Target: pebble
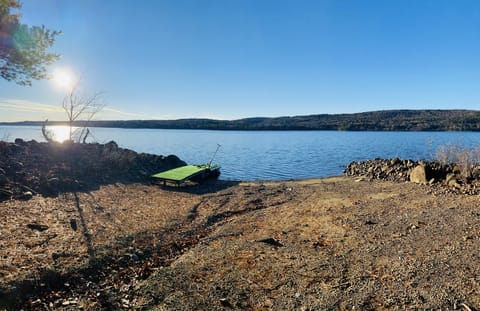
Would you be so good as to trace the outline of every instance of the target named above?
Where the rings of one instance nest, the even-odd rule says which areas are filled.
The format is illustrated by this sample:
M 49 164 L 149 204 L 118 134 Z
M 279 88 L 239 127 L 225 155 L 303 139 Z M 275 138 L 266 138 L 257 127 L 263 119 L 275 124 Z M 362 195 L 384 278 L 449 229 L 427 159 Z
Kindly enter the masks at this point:
M 27 191 L 22 194 L 22 199 L 27 200 L 31 199 L 33 197 L 33 193 L 31 191 Z
M 62 306 L 65 306 L 77 304 L 79 302 L 76 300 L 67 300 L 62 302 Z

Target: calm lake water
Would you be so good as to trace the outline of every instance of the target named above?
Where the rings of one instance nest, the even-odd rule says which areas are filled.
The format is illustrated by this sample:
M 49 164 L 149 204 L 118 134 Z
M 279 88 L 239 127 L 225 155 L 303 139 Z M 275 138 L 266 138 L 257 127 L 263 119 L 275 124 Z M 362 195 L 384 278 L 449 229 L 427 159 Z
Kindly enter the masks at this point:
M 389 158 L 396 157 L 415 160 L 432 159 L 438 146 L 446 144 L 459 144 L 469 146 L 480 144 L 480 133 L 464 132 L 348 132 L 326 131 L 219 131 L 185 130 L 133 129 L 92 128 L 91 140 L 102 143 L 114 140 L 120 147 L 132 149 L 136 151 L 164 155 L 174 154 L 190 164 L 208 163 L 216 150 L 217 144 L 222 145 L 214 161 L 222 166 L 222 179 L 237 180 L 273 180 L 324 177 L 342 175 L 345 167 L 349 162 L 377 158 Z M 15 126 L 0 126 L 0 139 L 11 141 L 17 139 L 44 141 L 39 127 Z

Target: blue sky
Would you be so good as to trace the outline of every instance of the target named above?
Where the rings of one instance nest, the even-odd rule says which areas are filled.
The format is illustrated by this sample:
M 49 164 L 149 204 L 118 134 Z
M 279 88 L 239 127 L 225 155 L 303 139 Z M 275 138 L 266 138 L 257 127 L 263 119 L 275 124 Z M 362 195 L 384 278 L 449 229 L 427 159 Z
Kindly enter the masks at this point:
M 82 78 L 81 86 L 86 93 L 103 92 L 103 98 L 108 106 L 98 118 L 105 119 L 172 119 L 190 117 L 229 119 L 257 116 L 275 116 L 355 112 L 390 109 L 478 109 L 480 96 L 480 1 L 455 0 L 327 0 L 157 0 L 130 1 L 118 0 L 23 0 L 23 23 L 39 25 L 64 32 L 50 51 L 62 54 L 62 58 L 48 69 L 68 68 Z M 49 81 L 34 81 L 33 87 L 23 87 L 1 80 L 0 85 L 0 121 L 59 119 L 66 118 L 59 109 L 65 92 Z

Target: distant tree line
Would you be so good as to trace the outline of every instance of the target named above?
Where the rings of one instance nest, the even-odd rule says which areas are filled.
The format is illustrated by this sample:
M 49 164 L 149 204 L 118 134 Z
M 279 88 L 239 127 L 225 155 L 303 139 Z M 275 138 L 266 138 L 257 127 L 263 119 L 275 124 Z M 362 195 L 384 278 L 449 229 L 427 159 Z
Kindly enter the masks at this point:
M 236 120 L 192 119 L 164 120 L 88 121 L 74 121 L 72 126 L 87 127 L 137 128 L 164 129 L 190 129 L 213 130 L 324 130 L 347 131 L 480 131 L 480 111 L 466 110 L 388 110 L 386 111 L 379 111 L 349 114 L 325 114 L 301 116 L 268 118 L 264 117 L 248 118 Z M 27 122 L 6 123 L 2 124 L 23 125 L 41 125 L 42 122 Z M 50 121 L 49 125 L 68 125 L 67 122 L 58 122 Z

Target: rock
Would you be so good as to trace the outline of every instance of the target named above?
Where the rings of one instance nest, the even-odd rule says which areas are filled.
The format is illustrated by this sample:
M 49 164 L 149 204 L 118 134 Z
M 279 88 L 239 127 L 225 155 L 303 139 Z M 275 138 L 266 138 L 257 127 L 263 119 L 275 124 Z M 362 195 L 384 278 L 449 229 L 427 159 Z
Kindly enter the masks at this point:
M 390 162 L 390 166 L 391 164 L 392 166 L 400 163 L 400 159 L 397 157 L 393 158 Z
M 446 177 L 446 180 L 445 181 L 447 185 L 448 185 L 451 180 L 455 180 L 456 179 L 456 175 L 452 173 L 450 175 L 449 173 Z
M 75 300 L 66 300 L 62 302 L 62 306 L 76 305 L 79 302 Z
M 13 194 L 13 192 L 9 190 L 1 188 L 0 189 L 0 196 L 7 197 L 11 197 Z
M 446 178 L 446 185 L 449 187 L 451 187 L 459 189 L 461 188 L 461 186 L 458 182 L 457 179 L 457 175 L 455 174 L 448 174 Z
M 32 230 L 36 230 L 41 232 L 46 230 L 49 229 L 49 226 L 45 225 L 37 224 L 27 224 L 27 227 Z
M 363 176 L 372 179 L 378 179 L 392 181 L 402 182 L 408 180 L 408 174 L 409 170 L 408 161 L 406 160 L 403 161 L 397 158 L 391 159 L 379 159 L 369 160 L 361 162 L 351 162 L 348 166 L 344 173 L 348 176 L 352 176 L 359 177 Z
M 21 199 L 25 200 L 29 200 L 33 197 L 33 193 L 31 191 L 27 191 L 23 193 L 21 197 Z
M 33 306 L 38 305 L 40 305 L 42 301 L 40 300 L 42 299 L 38 299 L 36 300 L 31 302 L 32 307 Z
M 73 219 L 70 219 L 70 225 L 72 229 L 72 230 L 76 231 L 78 229 L 77 222 L 75 218 L 71 218 Z
M 63 252 L 59 252 L 57 253 L 52 253 L 52 259 L 55 261 L 60 258 L 64 258 L 72 256 L 70 254 Z
M 110 151 L 114 151 L 118 150 L 118 144 L 114 141 L 113 140 L 105 144 L 105 149 L 109 150 Z
M 427 179 L 425 167 L 425 166 L 421 164 L 417 166 L 410 172 L 409 178 L 411 182 L 420 183 L 425 184 L 423 183 L 427 183 Z
M 453 168 L 453 173 L 456 174 L 460 174 L 461 172 L 461 170 L 459 166 L 457 165 L 456 164 Z
M 228 301 L 229 300 L 225 298 L 221 298 L 220 301 L 221 305 L 225 307 L 232 308 L 233 308 L 233 305 Z
M 145 255 L 143 251 L 141 250 L 136 250 L 136 253 L 135 253 L 137 257 L 141 259 L 141 258 L 145 257 Z
M 20 138 L 17 138 L 14 140 L 15 144 L 21 145 L 25 143 L 25 142 L 24 140 Z
M 8 179 L 4 174 L 0 173 L 0 185 L 3 185 L 7 183 L 8 181 Z
M 15 143 L 0 141 L 0 201 L 11 199 L 21 199 L 24 192 L 29 191 L 34 195 L 39 194 L 45 196 L 55 196 L 62 192 L 97 189 L 99 185 L 121 182 L 147 182 L 151 175 L 157 172 L 181 166 L 187 164 L 175 156 L 167 157 L 148 154 L 139 154 L 131 150 L 120 148 L 114 141 L 107 144 L 47 143 L 30 142 L 17 139 Z M 31 196 L 26 193 L 23 199 L 27 199 Z
M 264 306 L 270 309 L 272 308 L 274 304 L 272 300 L 268 298 L 267 298 L 264 303 Z
M 376 159 L 349 163 L 344 172 L 346 176 L 356 177 L 355 181 L 360 181 L 364 178 L 371 180 L 377 179 L 398 182 L 410 181 L 422 184 L 432 184 L 440 183 L 448 188 L 455 188 L 463 193 L 474 194 L 480 194 L 480 165 L 472 166 L 470 175 L 463 176 L 461 172 L 461 166 L 453 163 L 443 163 L 436 161 L 423 161 L 401 160 L 397 158 L 391 159 Z
M 283 247 L 284 245 L 277 240 L 273 238 L 267 238 L 263 239 L 256 241 L 259 242 L 267 244 L 278 247 Z
M 11 168 L 15 170 L 21 170 L 24 166 L 24 164 L 22 162 L 14 160 L 12 160 L 11 163 Z
M 57 177 L 52 177 L 54 178 L 49 178 L 47 181 L 47 185 L 50 189 L 55 190 L 59 189 L 61 185 L 61 182 L 59 178 Z

